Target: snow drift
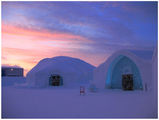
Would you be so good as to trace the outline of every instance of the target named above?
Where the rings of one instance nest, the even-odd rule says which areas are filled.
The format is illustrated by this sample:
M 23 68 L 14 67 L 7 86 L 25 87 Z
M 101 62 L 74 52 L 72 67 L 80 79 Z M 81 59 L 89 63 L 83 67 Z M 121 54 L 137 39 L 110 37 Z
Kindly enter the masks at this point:
M 62 56 L 57 56 L 59 57 L 50 58 L 46 58 L 42 60 L 33 68 L 27 73 L 26 77 L 27 85 L 31 87 L 48 87 L 49 85 L 49 77 L 52 75 L 60 75 L 63 81 L 63 86 L 74 86 L 76 85 L 89 83 L 89 81 L 93 79 L 92 78 L 93 71 L 95 67 L 79 59 L 75 58 L 68 57 Z

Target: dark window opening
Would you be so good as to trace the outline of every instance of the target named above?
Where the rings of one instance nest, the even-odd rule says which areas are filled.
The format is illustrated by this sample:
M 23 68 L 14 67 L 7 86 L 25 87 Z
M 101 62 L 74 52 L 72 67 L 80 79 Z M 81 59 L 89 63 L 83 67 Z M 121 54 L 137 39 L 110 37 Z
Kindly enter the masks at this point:
M 122 77 L 122 89 L 125 90 L 133 90 L 133 74 L 123 74 Z
M 62 77 L 59 75 L 51 75 L 49 79 L 49 85 L 52 86 L 58 86 L 63 85 L 60 83 L 62 83 L 61 79 L 62 81 Z

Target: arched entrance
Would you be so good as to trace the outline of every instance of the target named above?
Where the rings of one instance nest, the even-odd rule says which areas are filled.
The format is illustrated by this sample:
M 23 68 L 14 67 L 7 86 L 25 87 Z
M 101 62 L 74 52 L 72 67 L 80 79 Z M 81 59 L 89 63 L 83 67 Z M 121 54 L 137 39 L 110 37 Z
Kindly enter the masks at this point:
M 59 86 L 63 85 L 63 79 L 60 75 L 56 74 L 54 74 L 50 76 L 49 81 L 49 85 L 52 86 Z
M 141 89 L 143 88 L 142 83 L 142 82 L 139 70 L 136 65 L 131 59 L 126 56 L 121 55 L 119 56 L 115 59 L 113 61 L 110 65 L 108 69 L 106 82 L 106 86 L 113 89 L 122 89 L 126 90 Z

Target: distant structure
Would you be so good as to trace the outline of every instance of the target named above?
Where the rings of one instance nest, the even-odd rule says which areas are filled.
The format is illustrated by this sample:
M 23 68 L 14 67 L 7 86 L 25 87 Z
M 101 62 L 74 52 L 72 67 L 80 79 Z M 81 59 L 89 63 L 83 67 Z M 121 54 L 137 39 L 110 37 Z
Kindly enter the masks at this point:
M 97 88 L 119 89 L 128 90 L 132 90 L 136 89 L 141 90 L 145 90 L 145 91 L 150 88 L 151 88 L 152 84 L 152 59 L 153 51 L 149 51 L 143 50 L 144 51 L 132 50 L 120 50 L 111 55 L 106 61 L 95 69 L 94 74 L 94 79 L 93 81 Z
M 23 70 L 24 72 L 23 68 L 18 67 L 14 66 L 16 67 L 12 66 L 14 67 L 10 66 L 2 66 L 2 76 L 13 76 L 18 77 L 23 76 Z

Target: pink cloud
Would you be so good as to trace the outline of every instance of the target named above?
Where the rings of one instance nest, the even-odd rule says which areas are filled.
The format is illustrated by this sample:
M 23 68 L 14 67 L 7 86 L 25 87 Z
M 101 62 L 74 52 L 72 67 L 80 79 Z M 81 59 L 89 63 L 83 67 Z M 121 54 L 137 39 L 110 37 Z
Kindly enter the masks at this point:
M 10 25 L 2 24 L 2 64 L 15 65 L 17 65 L 24 68 L 25 72 L 24 74 L 26 75 L 26 73 L 38 63 L 41 59 L 45 58 L 49 58 L 57 56 L 67 56 L 76 57 L 91 63 L 95 64 L 100 61 L 95 61 L 95 57 L 93 62 L 91 59 L 91 57 L 83 53 L 80 53 L 80 51 L 75 52 L 75 49 L 91 49 L 87 46 L 84 46 L 78 43 L 87 43 L 92 42 L 87 39 L 83 37 L 76 35 L 64 33 L 52 33 L 46 30 L 36 30 L 20 27 L 18 27 Z
M 87 39 L 78 35 L 69 34 L 67 33 L 55 32 L 53 33 L 47 30 L 37 30 L 21 27 L 19 27 L 11 25 L 2 24 L 2 34 L 16 35 L 21 36 L 32 36 L 33 38 L 35 37 L 37 38 L 38 36 L 38 39 L 31 39 L 34 40 L 42 40 L 47 39 L 51 41 L 62 41 L 77 42 L 76 40 L 77 38 L 79 43 L 79 41 L 82 42 L 89 42 L 91 41 Z

